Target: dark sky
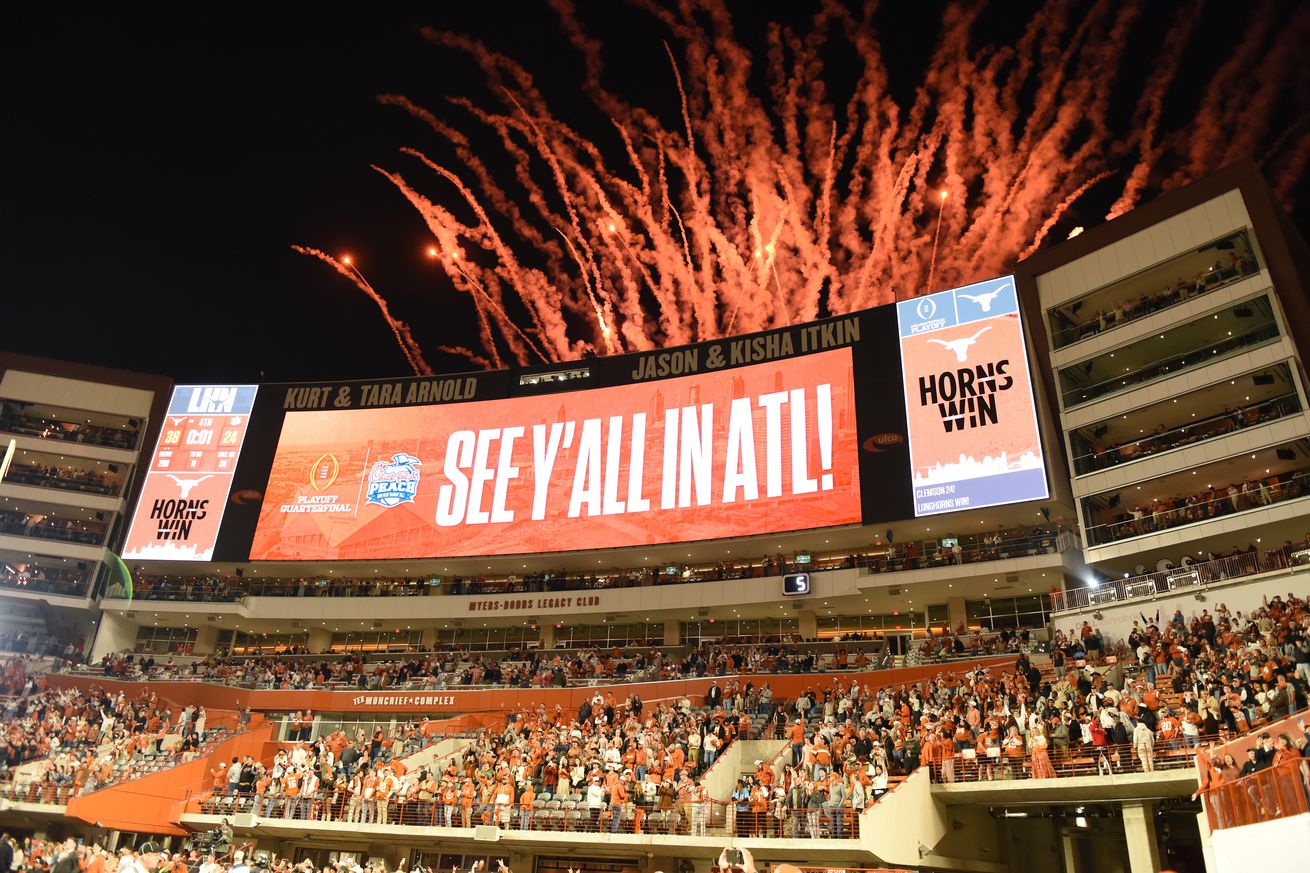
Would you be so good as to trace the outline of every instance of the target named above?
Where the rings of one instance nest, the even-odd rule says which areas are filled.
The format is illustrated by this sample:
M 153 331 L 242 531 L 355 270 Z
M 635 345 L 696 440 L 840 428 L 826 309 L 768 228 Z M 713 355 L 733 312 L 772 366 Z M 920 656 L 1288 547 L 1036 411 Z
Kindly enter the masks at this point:
M 446 2 L 422 4 L 27 4 L 8 6 L 0 42 L 3 101 L 0 231 L 7 350 L 167 374 L 180 381 L 331 379 L 405 374 L 405 362 L 372 303 L 323 265 L 290 251 L 293 242 L 351 254 L 427 346 L 464 341 L 470 313 L 422 256 L 429 239 L 415 213 L 369 164 L 413 170 L 397 148 L 428 145 L 432 136 L 402 112 L 376 104 L 374 95 L 395 90 L 436 108 L 445 94 L 486 95 L 474 65 L 421 39 L 419 25 L 467 33 L 524 62 L 566 117 L 581 67 L 544 3 Z M 676 111 L 659 33 L 648 16 L 619 2 L 579 0 L 583 19 L 614 55 L 610 81 L 615 89 L 662 112 Z M 942 3 L 892 3 L 883 23 L 889 65 L 907 94 L 918 80 L 916 65 L 935 39 Z M 796 15 L 805 3 L 740 4 L 737 19 L 741 41 L 758 50 L 765 18 Z M 433 351 L 428 358 L 436 369 L 467 369 L 463 361 Z M 578 124 L 603 123 L 578 108 Z M 1006 19 L 996 19 L 994 37 L 1005 38 Z M 1019 22 L 1026 4 L 1006 4 Z

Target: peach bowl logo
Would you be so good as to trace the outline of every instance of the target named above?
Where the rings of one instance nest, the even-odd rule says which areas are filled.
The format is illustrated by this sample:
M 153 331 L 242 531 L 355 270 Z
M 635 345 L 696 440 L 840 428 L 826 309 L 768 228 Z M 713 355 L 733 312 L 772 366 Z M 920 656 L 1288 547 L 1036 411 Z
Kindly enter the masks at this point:
M 405 453 L 399 453 L 392 456 L 391 461 L 376 461 L 370 469 L 365 502 L 389 508 L 407 502 L 414 502 L 420 480 L 421 459 Z

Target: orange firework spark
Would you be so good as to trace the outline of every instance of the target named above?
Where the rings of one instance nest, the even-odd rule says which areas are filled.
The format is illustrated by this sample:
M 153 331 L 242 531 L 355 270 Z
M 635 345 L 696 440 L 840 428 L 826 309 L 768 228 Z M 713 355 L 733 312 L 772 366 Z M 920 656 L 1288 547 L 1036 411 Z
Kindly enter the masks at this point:
M 680 109 L 671 124 L 605 88 L 601 43 L 586 33 L 570 0 L 551 0 L 566 38 L 584 61 L 583 93 L 613 124 L 589 137 L 560 120 L 523 66 L 469 37 L 425 29 L 427 40 L 466 55 L 482 70 L 499 106 L 451 97 L 449 114 L 436 113 L 395 94 L 379 97 L 428 125 L 452 159 L 445 164 L 415 147 L 402 150 L 449 191 L 448 203 L 423 196 L 402 172 L 379 169 L 418 212 L 433 237 L 436 263 L 474 305 L 482 350 L 443 348 L 480 366 L 562 360 L 694 342 L 877 305 L 938 288 L 1000 274 L 1041 245 L 1065 213 L 1094 186 L 1112 186 L 1108 219 L 1132 209 L 1146 192 L 1179 186 L 1255 149 L 1278 194 L 1288 199 L 1310 162 L 1310 96 L 1287 71 L 1310 38 L 1310 9 L 1265 0 L 1203 89 L 1195 116 L 1181 130 L 1164 130 L 1162 116 L 1201 10 L 1201 0 L 1179 6 L 1148 79 L 1136 91 L 1133 130 L 1126 138 L 1112 130 L 1109 105 L 1142 4 L 1097 0 L 1081 5 L 1053 0 L 1037 10 L 1013 46 L 976 45 L 980 4 L 949 5 L 925 77 L 908 106 L 892 98 L 871 2 L 858 11 L 834 0 L 821 1 L 804 33 L 776 23 L 768 27 L 763 62 L 767 94 L 751 91 L 758 59 L 737 39 L 722 0 L 632 1 L 667 33 L 668 83 Z M 848 100 L 835 99 L 825 79 L 823 50 L 840 39 L 863 63 Z M 301 249 L 331 264 L 377 302 L 416 373 L 428 371 L 417 342 L 366 280 L 319 251 Z M 461 111 L 500 143 L 509 173 L 492 173 L 467 134 L 444 118 Z M 1275 130 L 1288 105 L 1295 121 Z

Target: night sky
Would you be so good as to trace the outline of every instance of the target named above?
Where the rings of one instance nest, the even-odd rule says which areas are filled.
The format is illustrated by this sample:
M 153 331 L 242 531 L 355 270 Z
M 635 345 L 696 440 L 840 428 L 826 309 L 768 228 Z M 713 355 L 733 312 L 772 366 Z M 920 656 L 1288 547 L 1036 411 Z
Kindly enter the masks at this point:
M 416 214 L 369 164 L 414 172 L 400 146 L 432 146 L 433 135 L 399 110 L 375 103 L 378 92 L 399 92 L 437 110 L 448 93 L 489 102 L 482 77 L 469 59 L 438 48 L 419 36 L 421 25 L 472 35 L 525 64 L 562 116 L 590 134 L 608 123 L 574 97 L 581 68 L 545 3 L 448 2 L 423 4 L 28 4 L 8 7 L 0 47 L 4 107 L 0 247 L 4 265 L 5 350 L 169 375 L 181 382 L 362 378 L 407 373 L 405 361 L 374 305 L 326 266 L 289 250 L 296 242 L 351 256 L 427 347 L 465 341 L 472 310 L 423 255 L 430 240 Z M 673 119 L 678 108 L 658 28 L 645 13 L 617 2 L 579 0 L 580 17 L 607 47 L 607 83 L 627 97 Z M 880 18 L 894 91 L 911 96 L 941 20 L 943 3 L 888 3 Z M 1235 12 L 1210 10 L 1180 75 L 1184 88 L 1223 52 Z M 764 21 L 803 17 L 807 3 L 737 3 L 738 39 L 761 52 Z M 1006 2 L 979 32 L 990 40 L 1008 40 L 1031 5 Z M 1140 23 L 1139 68 L 1124 76 L 1144 78 L 1163 21 L 1149 8 Z M 465 361 L 433 351 L 427 357 L 437 370 L 468 369 Z M 1094 223 L 1108 205 L 1091 194 L 1084 223 Z M 830 59 L 835 88 L 841 88 L 842 58 Z M 1189 111 L 1182 98 L 1166 114 Z

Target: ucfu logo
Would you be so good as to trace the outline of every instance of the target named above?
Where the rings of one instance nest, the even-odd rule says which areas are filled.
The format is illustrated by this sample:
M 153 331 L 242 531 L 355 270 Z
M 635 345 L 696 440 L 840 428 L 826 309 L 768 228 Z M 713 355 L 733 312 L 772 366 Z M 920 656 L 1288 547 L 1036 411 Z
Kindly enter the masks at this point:
M 365 502 L 392 508 L 401 503 L 414 501 L 420 480 L 421 459 L 404 453 L 399 453 L 392 456 L 391 461 L 376 461 L 370 469 Z
M 187 413 L 231 413 L 234 409 L 238 394 L 238 388 L 231 386 L 199 386 L 191 389 L 191 394 L 187 406 Z

